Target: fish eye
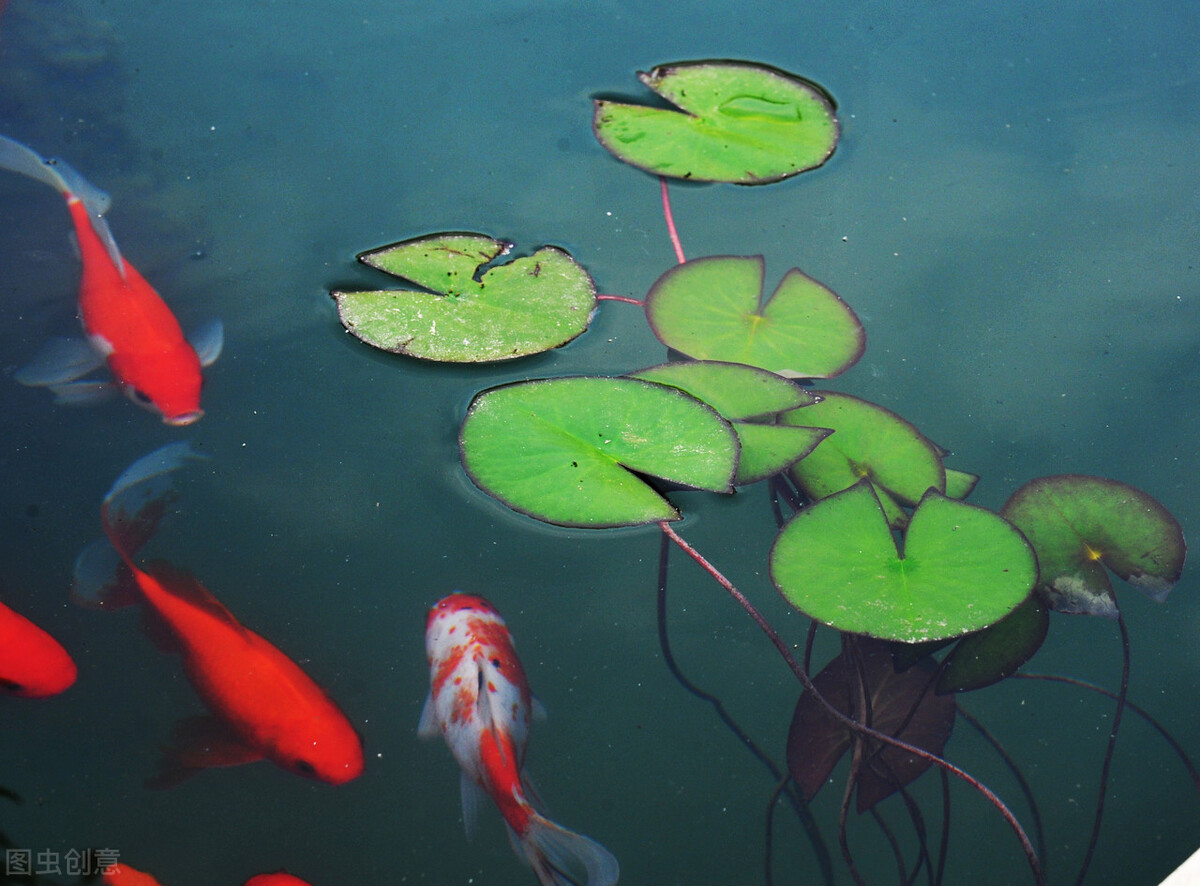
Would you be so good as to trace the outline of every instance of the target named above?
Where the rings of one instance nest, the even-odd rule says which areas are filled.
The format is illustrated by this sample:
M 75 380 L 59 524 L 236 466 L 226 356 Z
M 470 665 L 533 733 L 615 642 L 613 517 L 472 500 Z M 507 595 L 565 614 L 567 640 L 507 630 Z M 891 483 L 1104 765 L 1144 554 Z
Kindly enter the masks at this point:
M 316 769 L 312 764 L 305 760 L 297 760 L 293 765 L 294 770 L 298 773 L 305 776 L 312 777 L 316 775 Z

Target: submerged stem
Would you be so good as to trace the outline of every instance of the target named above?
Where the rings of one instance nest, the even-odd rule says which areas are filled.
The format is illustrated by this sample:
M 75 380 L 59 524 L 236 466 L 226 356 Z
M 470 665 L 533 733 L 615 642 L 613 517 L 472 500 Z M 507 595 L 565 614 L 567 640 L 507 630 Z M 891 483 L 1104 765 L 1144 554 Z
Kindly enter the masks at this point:
M 1086 853 L 1074 885 L 1079 886 L 1084 880 L 1097 846 L 1105 805 L 1109 776 L 1119 729 L 1126 702 L 1130 669 L 1130 645 L 1128 631 L 1122 615 L 1118 607 L 1116 618 L 1122 642 L 1122 668 L 1121 681 L 1107 747 L 1102 767 L 1096 809 L 1091 837 L 1089 841 Z
M 1037 884 L 1044 886 L 1045 882 L 1039 859 L 1023 828 L 1001 799 L 985 785 L 963 770 L 938 755 L 866 726 L 848 717 L 828 703 L 812 684 L 811 678 L 773 627 L 749 600 L 718 570 L 672 528 L 668 522 L 662 520 L 659 524 L 661 530 L 725 589 L 761 629 L 803 686 L 820 701 L 828 713 L 858 736 L 868 736 L 926 760 L 961 779 L 983 795 L 1006 821 L 1018 839 Z

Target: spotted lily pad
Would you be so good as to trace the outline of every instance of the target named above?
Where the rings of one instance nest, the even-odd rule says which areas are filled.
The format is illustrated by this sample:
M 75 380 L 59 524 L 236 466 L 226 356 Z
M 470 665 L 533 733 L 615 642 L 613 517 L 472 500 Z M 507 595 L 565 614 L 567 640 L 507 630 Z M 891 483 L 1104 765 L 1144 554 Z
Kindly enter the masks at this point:
M 730 425 L 708 406 L 678 389 L 630 378 L 572 377 L 523 382 L 490 389 L 473 399 L 460 431 L 460 452 L 465 470 L 478 487 L 513 509 L 542 521 L 563 526 L 596 528 L 635 525 L 680 518 L 677 509 L 641 477 L 655 477 L 690 488 L 729 493 L 738 458 L 738 438 Z
M 423 359 L 447 362 L 485 362 L 512 359 L 560 347 L 585 331 L 596 302 L 594 284 L 589 274 L 566 252 L 547 245 L 531 255 L 481 271 L 483 267 L 509 251 L 511 244 L 476 233 L 445 233 L 414 239 L 360 254 L 359 261 L 430 290 L 332 291 L 343 326 L 359 339 L 378 348 Z
M 787 601 L 814 619 L 842 631 L 909 643 L 951 638 L 976 631 L 1003 618 L 1029 595 L 1038 573 L 1033 553 L 1019 531 L 995 513 L 948 498 L 931 488 L 914 511 L 904 536 L 903 553 L 897 549 L 891 528 L 869 483 L 865 481 L 801 510 L 779 533 L 770 555 L 771 578 Z
M 773 476 L 806 455 L 830 433 L 829 429 L 776 424 L 777 414 L 814 403 L 817 399 L 805 389 L 773 373 L 740 364 L 699 361 L 688 361 L 664 364 L 630 374 L 634 377 L 676 387 L 707 403 L 732 424 L 739 437 L 741 453 L 734 485 L 745 485 Z
M 1117 609 L 1112 584 L 1105 567 L 1157 601 L 1163 601 L 1180 578 L 1187 550 L 1180 525 L 1164 506 L 1145 492 L 1117 481 L 1082 475 L 1060 475 L 1036 479 L 1018 489 L 1000 512 L 1022 530 L 1036 551 L 1040 570 L 1039 583 L 1056 611 L 1116 617 Z
M 828 378 L 842 373 L 860 358 L 865 348 L 865 333 L 857 316 L 835 293 L 796 269 L 790 269 L 766 304 L 762 304 L 764 261 L 762 256 L 718 256 L 695 259 L 674 267 L 661 276 L 648 293 L 645 304 L 646 316 L 655 334 L 665 345 L 695 359 L 748 364 L 791 378 Z
M 777 181 L 823 164 L 833 152 L 838 139 L 838 123 L 831 98 L 822 88 L 804 78 L 764 65 L 728 60 L 706 60 L 660 65 L 647 72 L 638 72 L 639 80 L 679 110 L 649 107 L 599 99 L 594 102 L 593 130 L 601 144 L 621 160 L 655 174 L 690 180 L 761 184 Z

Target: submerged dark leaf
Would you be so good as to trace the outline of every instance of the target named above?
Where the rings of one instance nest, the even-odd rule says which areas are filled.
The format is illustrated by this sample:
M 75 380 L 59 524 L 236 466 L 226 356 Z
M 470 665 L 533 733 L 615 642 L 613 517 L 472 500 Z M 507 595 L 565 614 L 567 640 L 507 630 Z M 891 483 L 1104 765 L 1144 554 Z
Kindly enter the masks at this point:
M 940 756 L 953 728 L 956 706 L 953 696 L 936 696 L 932 690 L 933 663 L 927 659 L 899 675 L 894 669 L 889 644 L 859 637 L 855 646 L 848 645 L 812 680 L 816 689 L 838 711 L 877 730 Z M 790 774 L 808 799 L 812 799 L 829 777 L 841 757 L 856 739 L 850 729 L 830 714 L 810 692 L 803 693 L 796 707 L 788 735 L 787 760 Z M 858 779 L 857 809 L 861 814 L 902 787 L 911 783 L 931 765 L 927 760 L 878 741 L 866 738 L 867 744 L 863 767 Z M 860 697 L 866 700 L 866 710 L 859 702 Z

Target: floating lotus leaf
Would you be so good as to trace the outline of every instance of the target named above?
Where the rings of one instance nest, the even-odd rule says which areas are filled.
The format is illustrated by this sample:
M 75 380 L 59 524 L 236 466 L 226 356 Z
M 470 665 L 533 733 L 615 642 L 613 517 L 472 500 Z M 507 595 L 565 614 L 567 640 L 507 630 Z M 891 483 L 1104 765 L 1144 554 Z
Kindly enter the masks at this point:
M 945 492 L 946 476 L 938 447 L 927 439 L 912 425 L 894 413 L 879 406 L 846 394 L 821 391 L 815 392 L 822 400 L 798 413 L 787 413 L 781 421 L 830 428 L 835 432 L 810 455 L 791 469 L 791 475 L 801 489 L 812 499 L 817 500 L 852 486 L 863 478 L 869 479 L 877 489 L 895 496 L 904 505 L 914 505 L 931 488 Z M 889 510 L 889 521 L 897 526 L 904 521 L 898 509 L 893 502 Z M 879 495 L 887 507 L 887 497 Z
M 1016 491 L 1000 512 L 1022 530 L 1035 549 L 1040 568 L 1039 585 L 1044 588 L 1053 608 L 1060 611 L 1116 617 L 1116 603 L 1107 568 L 1157 601 L 1164 600 L 1181 576 L 1187 550 L 1180 526 L 1167 509 L 1147 493 L 1117 481 L 1082 475 L 1059 475 L 1032 480 Z
M 927 658 L 901 673 L 895 669 L 887 645 L 859 639 L 857 657 L 843 651 L 812 679 L 815 688 L 835 710 L 872 728 L 940 756 L 952 732 L 957 707 L 953 697 L 939 697 L 932 692 L 933 663 Z M 794 712 L 787 740 L 788 770 L 807 799 L 811 800 L 829 779 L 835 765 L 853 743 L 855 735 L 809 692 L 802 693 Z M 866 739 L 867 747 L 857 784 L 857 808 L 860 814 L 916 779 L 932 764 L 927 760 L 876 740 Z M 859 709 L 860 688 L 865 695 L 869 712 Z
M 807 390 L 773 373 L 740 364 L 699 361 L 669 363 L 631 373 L 632 377 L 677 387 L 708 404 L 733 424 L 741 442 L 741 455 L 734 481 L 735 485 L 746 485 L 777 474 L 808 453 L 829 433 L 828 429 L 772 424 L 778 413 L 811 404 L 816 400 Z
M 865 333 L 857 316 L 835 293 L 796 269 L 789 270 L 769 300 L 763 305 L 764 260 L 762 256 L 715 256 L 691 260 L 670 269 L 653 285 L 644 302 L 647 318 L 656 336 L 669 347 L 695 359 L 747 364 L 784 376 L 800 378 L 826 378 L 841 374 L 858 360 L 865 349 Z
M 530 256 L 490 268 L 480 276 L 480 268 L 510 250 L 511 244 L 475 233 L 445 233 L 414 239 L 358 255 L 362 262 L 433 291 L 395 290 L 332 293 L 343 325 L 359 339 L 378 348 L 423 359 L 447 362 L 484 362 L 511 359 L 559 347 L 585 331 L 596 303 L 594 283 L 586 271 L 567 253 L 554 247 L 543 247 Z
M 696 181 L 720 181 L 763 185 L 824 164 L 838 141 L 838 125 L 832 101 L 825 91 L 810 81 L 768 66 L 737 61 L 711 60 L 661 65 L 637 75 L 644 84 L 680 110 L 634 105 L 599 99 L 594 102 L 593 130 L 600 143 L 620 160 L 655 174 Z
M 1022 604 L 998 622 L 979 632 L 962 638 L 947 657 L 946 665 L 938 681 L 937 691 L 942 694 L 979 689 L 993 684 L 1010 676 L 1036 653 L 1047 635 L 1049 624 L 1049 610 L 1037 594 L 1031 594 Z
M 1015 527 L 990 511 L 950 499 L 935 490 L 928 491 L 912 515 L 904 539 L 903 554 L 897 549 L 890 526 L 869 483 L 864 480 L 843 492 L 817 502 L 800 511 L 779 533 L 770 555 L 771 578 L 788 602 L 814 619 L 842 631 L 909 643 L 942 639 L 974 632 L 1003 618 L 1028 596 L 1037 577 L 1033 552 Z
M 980 476 L 946 467 L 946 493 L 950 498 L 963 499 L 969 496 L 978 482 Z
M 640 380 L 624 378 L 574 377 L 523 382 L 486 390 L 472 401 L 460 431 L 461 457 L 467 473 L 481 489 L 517 511 L 556 525 L 595 528 L 634 525 L 680 518 L 676 508 L 638 475 L 656 477 L 682 486 L 729 493 L 738 458 L 738 438 L 730 425 L 708 406 L 677 389 Z

